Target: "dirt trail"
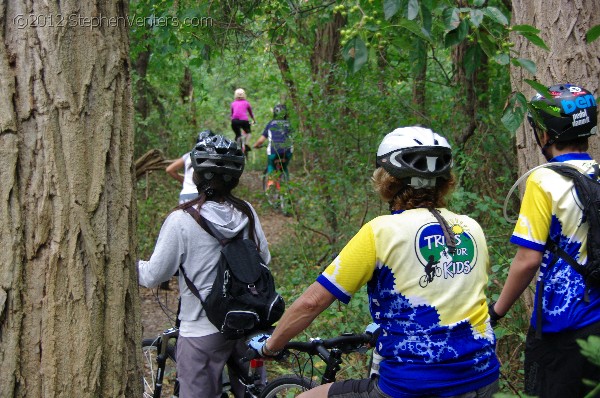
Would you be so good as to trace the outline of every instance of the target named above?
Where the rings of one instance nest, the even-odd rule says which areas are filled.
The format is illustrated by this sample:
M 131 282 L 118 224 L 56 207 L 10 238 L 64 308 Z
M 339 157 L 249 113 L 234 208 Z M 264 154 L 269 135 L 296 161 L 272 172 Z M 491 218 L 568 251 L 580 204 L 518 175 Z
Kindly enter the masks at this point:
M 177 307 L 178 286 L 176 278 L 172 278 L 169 283 L 169 290 L 155 289 L 150 289 L 140 286 L 140 290 L 142 317 L 143 337 L 153 337 L 157 335 L 165 329 L 173 326 Z M 293 222 L 293 218 L 285 216 L 274 210 L 263 211 L 267 206 L 259 206 L 256 202 L 255 206 L 259 215 L 260 221 L 270 246 L 276 245 L 286 236 L 290 235 L 282 232 L 286 229 L 290 229 Z M 240 184 L 254 191 L 262 190 L 261 173 L 256 171 L 248 171 L 243 174 Z

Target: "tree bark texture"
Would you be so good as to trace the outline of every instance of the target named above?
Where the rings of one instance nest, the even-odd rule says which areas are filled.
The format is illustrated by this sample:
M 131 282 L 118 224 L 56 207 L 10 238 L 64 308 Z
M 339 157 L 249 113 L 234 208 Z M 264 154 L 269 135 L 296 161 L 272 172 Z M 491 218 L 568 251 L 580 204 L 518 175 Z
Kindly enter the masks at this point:
M 600 94 L 600 39 L 590 44 L 586 42 L 586 33 L 591 27 L 600 24 L 600 3 L 596 0 L 512 0 L 512 25 L 529 24 L 540 30 L 540 36 L 549 48 L 550 52 L 532 44 L 521 36 L 513 33 L 514 47 L 521 58 L 531 59 L 537 66 L 536 80 L 547 86 L 558 83 L 571 83 L 580 85 L 589 90 L 598 98 Z M 517 141 L 519 168 L 520 175 L 545 161 L 537 144 L 532 129 L 526 121 L 517 133 Z M 535 90 L 525 83 L 523 79 L 533 79 L 532 75 L 524 69 L 512 66 L 511 71 L 511 83 L 514 90 L 524 93 L 528 100 L 535 94 Z M 589 141 L 590 145 L 590 152 L 596 159 L 600 159 L 600 137 L 592 136 Z
M 0 397 L 141 397 L 139 345 L 141 340 L 137 275 L 135 267 L 135 216 L 133 158 L 133 108 L 131 99 L 128 26 L 126 20 L 128 6 L 126 1 L 61 1 L 1 0 L 0 5 L 0 146 L 0 241 Z M 110 27 L 110 17 L 119 23 Z

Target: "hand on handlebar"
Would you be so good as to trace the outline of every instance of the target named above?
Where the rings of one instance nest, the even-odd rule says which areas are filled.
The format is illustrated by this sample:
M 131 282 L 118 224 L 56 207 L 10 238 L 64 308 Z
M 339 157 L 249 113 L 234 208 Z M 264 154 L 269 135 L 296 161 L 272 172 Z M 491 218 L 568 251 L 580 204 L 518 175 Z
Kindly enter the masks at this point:
M 255 358 L 278 359 L 283 358 L 283 351 L 270 351 L 266 345 L 267 340 L 272 336 L 268 334 L 261 333 L 252 337 L 247 344 L 251 351 L 254 351 L 252 357 Z M 248 353 L 246 356 L 249 357 Z

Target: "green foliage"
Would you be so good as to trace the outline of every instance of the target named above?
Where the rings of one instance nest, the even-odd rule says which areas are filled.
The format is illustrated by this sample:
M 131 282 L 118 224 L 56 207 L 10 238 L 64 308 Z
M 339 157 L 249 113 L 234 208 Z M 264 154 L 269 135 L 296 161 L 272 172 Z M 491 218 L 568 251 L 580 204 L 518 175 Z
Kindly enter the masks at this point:
M 591 43 L 600 37 L 600 25 L 596 25 L 591 28 L 590 28 L 586 34 L 586 42 Z
M 600 367 L 600 336 L 589 336 L 587 340 L 577 340 L 578 345 L 581 347 L 581 353 L 593 364 Z M 600 392 L 600 384 L 590 380 L 584 380 L 585 384 L 589 386 L 596 386 L 591 392 L 587 394 L 585 398 L 590 398 L 597 397 Z

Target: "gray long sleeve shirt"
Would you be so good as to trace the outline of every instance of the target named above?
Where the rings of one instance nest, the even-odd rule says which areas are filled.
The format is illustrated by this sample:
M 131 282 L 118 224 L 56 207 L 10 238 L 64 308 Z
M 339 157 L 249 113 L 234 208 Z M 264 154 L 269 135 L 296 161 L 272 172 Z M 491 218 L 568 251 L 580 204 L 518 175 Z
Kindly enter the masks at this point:
M 216 275 L 216 266 L 220 256 L 221 247 L 217 240 L 204 231 L 191 215 L 182 210 L 177 210 L 168 216 L 161 229 L 152 255 L 149 261 L 140 260 L 138 266 L 140 284 L 147 287 L 154 287 L 171 278 L 182 265 L 187 276 L 194 284 L 203 298 L 209 293 Z M 180 319 L 180 335 L 187 337 L 199 337 L 218 332 L 202 311 L 201 303 L 188 288 L 181 272 L 178 278 L 181 302 Z M 214 224 L 226 238 L 231 238 L 244 229 L 244 237 L 248 237 L 248 217 L 229 204 L 208 201 L 201 208 L 201 215 Z M 265 264 L 269 264 L 271 258 L 267 241 L 256 213 L 252 208 L 255 218 L 255 232 L 259 242 L 260 252 Z

